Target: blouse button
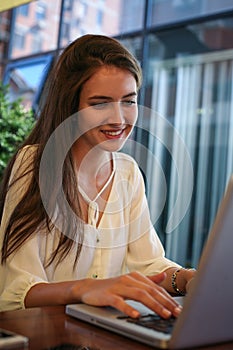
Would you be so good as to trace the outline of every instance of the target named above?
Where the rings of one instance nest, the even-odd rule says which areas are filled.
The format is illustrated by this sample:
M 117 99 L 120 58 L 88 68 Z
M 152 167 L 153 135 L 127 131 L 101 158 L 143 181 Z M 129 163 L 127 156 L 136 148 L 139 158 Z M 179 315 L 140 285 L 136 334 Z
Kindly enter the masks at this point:
M 98 279 L 98 275 L 97 274 L 93 274 L 92 277 L 96 279 L 97 277 Z

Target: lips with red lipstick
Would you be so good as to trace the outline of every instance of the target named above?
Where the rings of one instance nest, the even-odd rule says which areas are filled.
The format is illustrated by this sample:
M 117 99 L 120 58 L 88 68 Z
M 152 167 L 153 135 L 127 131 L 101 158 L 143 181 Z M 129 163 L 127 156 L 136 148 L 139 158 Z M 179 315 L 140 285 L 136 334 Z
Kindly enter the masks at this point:
M 124 132 L 126 128 L 123 128 L 119 129 L 105 130 L 101 130 L 102 133 L 109 139 L 117 139 L 121 138 L 124 133 Z

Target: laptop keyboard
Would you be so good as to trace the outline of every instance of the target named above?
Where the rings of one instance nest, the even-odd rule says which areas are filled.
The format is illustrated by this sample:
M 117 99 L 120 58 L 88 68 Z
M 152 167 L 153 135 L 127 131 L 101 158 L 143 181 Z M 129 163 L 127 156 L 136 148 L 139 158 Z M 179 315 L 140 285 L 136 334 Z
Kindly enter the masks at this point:
M 168 319 L 164 319 L 159 316 L 155 314 L 146 314 L 148 315 L 143 315 L 137 319 L 131 318 L 127 316 L 121 316 L 117 318 L 125 318 L 126 321 L 137 325 L 152 329 L 161 332 L 168 334 L 171 334 L 173 329 L 174 323 L 176 320 L 175 316 Z

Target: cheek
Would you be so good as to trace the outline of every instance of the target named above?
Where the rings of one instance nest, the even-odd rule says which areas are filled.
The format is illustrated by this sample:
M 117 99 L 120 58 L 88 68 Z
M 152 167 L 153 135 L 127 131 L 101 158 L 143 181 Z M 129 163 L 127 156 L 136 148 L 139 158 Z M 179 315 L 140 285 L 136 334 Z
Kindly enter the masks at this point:
M 103 120 L 103 113 L 96 113 L 95 111 L 86 109 L 88 110 L 81 111 L 83 112 L 79 114 L 78 123 L 78 129 L 82 132 L 86 132 L 102 124 Z
M 137 120 L 138 116 L 138 109 L 139 108 L 135 107 L 129 110 L 125 110 L 125 111 L 124 115 L 127 123 L 133 126 L 134 126 Z

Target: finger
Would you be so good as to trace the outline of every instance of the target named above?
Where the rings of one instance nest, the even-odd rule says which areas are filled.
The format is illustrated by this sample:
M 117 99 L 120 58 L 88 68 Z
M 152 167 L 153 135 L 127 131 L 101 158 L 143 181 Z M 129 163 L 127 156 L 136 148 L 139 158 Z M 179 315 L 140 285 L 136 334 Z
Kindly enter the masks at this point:
M 123 281 L 121 277 L 121 283 L 113 290 L 109 293 L 113 296 L 119 296 L 124 299 L 131 299 L 140 302 L 164 318 L 169 318 L 172 314 L 177 317 L 180 312 L 180 309 L 176 303 L 174 305 L 173 299 L 167 293 L 163 288 L 158 286 L 146 278 L 152 285 L 152 286 L 147 283 L 144 283 L 140 281 L 135 281 L 132 276 L 126 275 L 123 279 Z
M 155 288 L 152 292 L 152 297 L 153 297 L 162 305 L 168 310 L 172 313 L 172 315 L 176 317 L 179 316 L 180 312 L 182 311 L 182 307 L 167 291 L 162 288 L 162 291 L 158 289 L 156 291 Z
M 111 288 L 110 294 L 119 296 L 125 299 L 132 299 L 138 301 L 142 303 L 161 316 L 165 318 L 170 317 L 172 313 L 175 316 L 179 316 L 181 309 L 179 305 L 167 292 L 164 288 L 151 281 L 149 278 L 137 272 L 134 272 L 129 274 L 120 276 L 117 279 L 118 283 L 114 285 L 113 289 Z
M 123 284 L 127 286 L 131 286 L 136 288 L 146 290 L 147 292 L 156 296 L 158 294 L 156 293 L 161 293 L 164 298 L 170 300 L 171 304 L 175 306 L 179 305 L 178 304 L 164 288 L 158 284 L 153 282 L 150 278 L 137 272 L 134 272 L 127 275 L 124 275 L 121 281 Z M 157 278 L 156 277 L 154 278 L 160 281 L 163 277 L 164 279 L 164 274 L 163 274 Z
M 171 312 L 164 307 L 155 300 L 152 297 L 150 301 L 148 298 L 142 297 L 141 291 L 131 294 L 132 291 L 129 287 L 129 290 L 124 291 L 126 292 L 125 294 L 129 296 L 129 300 L 130 299 L 140 302 L 155 312 L 159 315 L 164 318 L 168 318 L 171 316 Z M 133 318 L 137 318 L 140 317 L 140 312 L 125 302 L 124 298 L 114 295 L 109 295 L 109 297 L 105 299 L 105 302 L 110 306 L 114 307 L 128 316 Z
M 193 278 L 189 280 L 186 285 L 186 289 L 187 293 L 190 291 L 190 287 L 191 289 L 194 282 L 194 278 Z
M 134 318 L 138 318 L 140 315 L 139 311 L 135 309 L 124 301 L 124 298 L 116 294 L 109 292 L 103 291 L 101 297 L 97 294 L 94 298 L 93 295 L 89 295 L 89 293 L 85 294 L 84 298 L 82 300 L 83 303 L 94 306 L 111 306 L 117 309 L 125 314 L 130 317 Z
M 136 309 L 134 308 L 130 305 L 125 302 L 124 298 L 115 295 L 111 295 L 110 297 L 109 295 L 108 301 L 109 305 L 117 309 L 122 312 L 126 315 L 132 318 L 136 318 L 140 317 L 140 312 Z
M 188 269 L 188 280 L 193 279 L 195 276 L 197 271 L 194 269 Z
M 167 292 L 164 288 L 156 286 L 158 287 L 155 288 L 147 289 L 148 295 L 149 293 L 149 298 L 144 301 L 145 300 L 141 301 L 148 307 L 157 313 L 161 316 L 166 318 L 167 317 L 171 316 L 171 314 L 176 317 L 179 316 L 179 315 L 182 310 L 182 308 L 179 303 L 172 298 Z
M 146 276 L 138 272 L 133 272 L 131 273 L 125 276 L 127 276 L 132 278 L 136 281 L 140 281 L 153 287 L 155 286 L 155 282 L 158 286 L 166 277 L 166 273 L 164 272 L 160 273 L 156 275 L 148 276 Z
M 144 288 L 144 289 L 133 287 L 135 288 L 129 287 L 125 287 L 121 294 L 121 298 L 126 299 L 131 299 L 140 302 L 159 315 L 164 318 L 169 318 L 172 314 L 171 310 L 170 310 L 153 296 Z M 132 317 L 139 317 L 134 314 L 134 316 L 131 316 L 131 313 L 135 311 L 135 309 L 129 308 L 126 303 L 122 300 L 121 303 L 118 299 L 114 299 L 114 295 L 112 301 L 115 303 L 111 306 L 117 307 L 119 309 Z
M 163 287 L 159 286 L 157 282 L 161 283 L 164 278 L 166 277 L 166 273 L 162 271 L 162 273 L 152 276 L 147 277 L 141 274 L 137 273 L 130 274 L 132 275 L 130 276 L 136 278 L 138 282 L 139 281 L 146 284 L 145 285 L 144 287 L 138 284 L 136 286 L 139 288 L 145 288 L 148 292 L 168 309 L 171 311 L 174 316 L 178 316 L 180 313 L 181 309 L 180 305 Z
M 150 276 L 146 276 L 153 282 L 159 284 L 164 281 L 165 277 L 166 279 L 166 274 L 165 272 L 161 272 L 161 273 L 154 275 Z

